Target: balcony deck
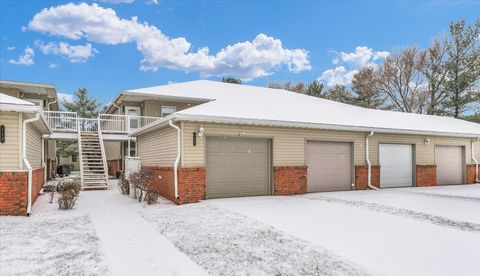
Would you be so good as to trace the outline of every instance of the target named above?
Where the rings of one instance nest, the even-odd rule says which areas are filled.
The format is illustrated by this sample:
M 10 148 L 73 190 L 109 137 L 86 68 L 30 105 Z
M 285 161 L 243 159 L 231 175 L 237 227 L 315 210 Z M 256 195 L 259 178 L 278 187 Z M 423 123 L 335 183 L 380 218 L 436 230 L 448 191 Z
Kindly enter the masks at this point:
M 104 141 L 125 141 L 129 139 L 128 135 L 135 130 L 152 123 L 160 119 L 159 117 L 135 116 L 127 115 L 103 114 L 99 114 L 97 118 L 80 118 L 76 112 L 50 111 L 45 111 L 44 114 L 48 124 L 53 132 L 47 139 L 62 140 L 78 140 L 78 132 L 101 132 Z

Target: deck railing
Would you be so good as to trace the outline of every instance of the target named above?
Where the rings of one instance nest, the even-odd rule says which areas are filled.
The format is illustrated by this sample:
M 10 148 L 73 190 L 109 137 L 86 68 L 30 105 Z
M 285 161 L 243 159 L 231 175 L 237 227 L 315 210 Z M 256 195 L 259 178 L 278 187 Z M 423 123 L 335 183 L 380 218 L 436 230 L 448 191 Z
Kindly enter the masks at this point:
M 45 116 L 51 129 L 58 132 L 75 132 L 79 129 L 82 131 L 89 131 L 96 132 L 100 130 L 104 133 L 127 134 L 138 128 L 148 125 L 160 119 L 159 117 L 135 116 L 129 115 L 99 114 L 97 118 L 84 118 L 78 117 L 78 114 L 74 112 L 52 111 L 46 111 Z

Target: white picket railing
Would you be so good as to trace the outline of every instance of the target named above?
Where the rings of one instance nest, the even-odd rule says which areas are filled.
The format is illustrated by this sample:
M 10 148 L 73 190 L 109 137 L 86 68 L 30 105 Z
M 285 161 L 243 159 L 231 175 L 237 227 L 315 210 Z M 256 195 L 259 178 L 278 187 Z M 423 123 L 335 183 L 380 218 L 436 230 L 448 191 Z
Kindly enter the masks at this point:
M 136 116 L 128 115 L 101 114 L 96 118 L 81 118 L 74 112 L 50 111 L 46 111 L 45 114 L 47 121 L 52 130 L 63 132 L 74 132 L 79 130 L 82 131 L 87 131 L 96 132 L 100 129 L 104 133 L 127 134 L 138 128 L 148 125 L 160 119 L 159 117 Z
M 44 111 L 47 122 L 52 130 L 63 131 L 77 131 L 77 123 L 78 117 L 76 112 L 71 112 L 51 111 Z

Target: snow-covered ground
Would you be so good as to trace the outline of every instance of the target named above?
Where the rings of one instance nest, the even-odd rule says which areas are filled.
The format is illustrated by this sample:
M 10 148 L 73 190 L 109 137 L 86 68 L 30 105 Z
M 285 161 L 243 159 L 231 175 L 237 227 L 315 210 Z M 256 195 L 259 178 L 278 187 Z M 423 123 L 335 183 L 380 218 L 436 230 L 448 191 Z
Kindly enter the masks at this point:
M 149 206 L 120 194 L 112 180 L 107 191 L 94 191 L 82 192 L 75 210 L 59 211 L 56 204 L 48 204 L 48 196 L 41 196 L 34 205 L 32 217 L 0 217 L 0 275 L 93 275 L 300 275 L 331 274 L 342 275 L 363 274 L 410 275 L 476 275 L 480 269 L 480 264 L 477 260 L 480 255 L 480 185 L 476 185 L 323 193 L 283 197 L 255 197 L 207 200 L 200 203 L 177 206 L 165 200 L 156 205 Z

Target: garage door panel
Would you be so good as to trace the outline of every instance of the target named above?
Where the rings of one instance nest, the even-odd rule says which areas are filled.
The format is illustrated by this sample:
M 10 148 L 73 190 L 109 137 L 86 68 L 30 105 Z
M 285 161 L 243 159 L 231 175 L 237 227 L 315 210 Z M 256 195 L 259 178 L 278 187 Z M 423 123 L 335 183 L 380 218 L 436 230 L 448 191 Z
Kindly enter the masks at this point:
M 381 188 L 404 187 L 409 187 L 413 186 L 413 146 L 406 144 L 379 144 L 380 184 Z
M 464 160 L 463 147 L 459 146 L 435 146 L 435 162 L 437 166 L 437 185 L 448 185 L 463 184 Z
M 352 178 L 351 143 L 335 142 L 327 142 L 307 141 L 307 168 L 308 177 L 307 192 L 314 192 L 327 191 L 350 190 L 351 188 Z
M 207 197 L 210 198 L 258 195 L 268 195 L 270 192 L 270 180 L 271 166 L 270 162 L 269 141 L 265 139 L 229 138 L 207 138 L 207 164 L 206 168 L 207 184 Z

